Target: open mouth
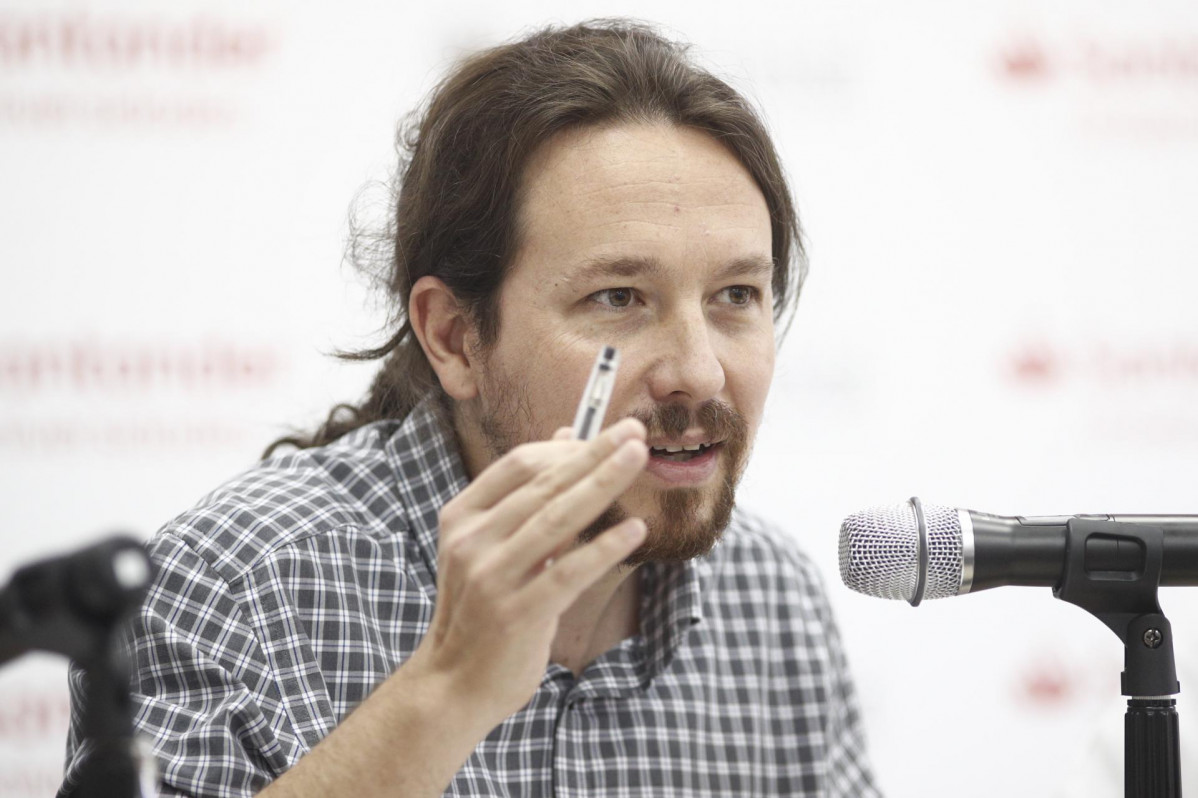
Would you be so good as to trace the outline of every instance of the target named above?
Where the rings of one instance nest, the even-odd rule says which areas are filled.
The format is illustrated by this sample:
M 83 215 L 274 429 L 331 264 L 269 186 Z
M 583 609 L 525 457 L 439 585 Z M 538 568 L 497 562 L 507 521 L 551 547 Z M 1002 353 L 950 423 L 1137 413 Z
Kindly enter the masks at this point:
M 656 459 L 667 460 L 675 462 L 685 462 L 700 457 L 716 446 L 717 444 L 702 443 L 688 446 L 656 446 L 650 447 L 650 456 Z

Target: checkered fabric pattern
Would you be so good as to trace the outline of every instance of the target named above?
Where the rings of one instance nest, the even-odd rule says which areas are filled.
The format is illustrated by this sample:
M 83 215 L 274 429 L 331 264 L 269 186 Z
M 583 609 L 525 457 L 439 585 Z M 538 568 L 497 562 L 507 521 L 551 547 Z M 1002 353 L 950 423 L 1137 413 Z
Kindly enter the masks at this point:
M 267 461 L 221 488 L 160 530 L 149 546 L 159 573 L 130 633 L 136 725 L 151 740 L 162 774 L 162 795 L 249 796 L 292 766 L 412 653 L 428 629 L 436 599 L 437 512 L 468 483 L 453 437 L 423 405 L 404 420 L 371 424 L 332 444 Z M 475 750 L 444 793 L 448 796 L 877 796 L 864 751 L 854 692 L 819 576 L 788 539 L 739 510 L 712 554 L 687 564 L 652 564 L 642 567 L 642 633 L 605 652 L 576 679 L 568 669 L 550 663 L 530 704 L 499 725 Z M 72 783 L 82 758 L 77 721 L 69 737 L 65 791 Z M 72 698 L 78 714 L 79 674 L 72 674 Z

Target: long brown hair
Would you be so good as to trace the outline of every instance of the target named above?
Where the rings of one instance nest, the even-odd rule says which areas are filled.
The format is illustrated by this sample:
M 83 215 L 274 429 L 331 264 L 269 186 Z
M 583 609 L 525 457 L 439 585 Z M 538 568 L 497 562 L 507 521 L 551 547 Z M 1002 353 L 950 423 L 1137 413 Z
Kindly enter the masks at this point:
M 350 261 L 374 276 L 387 292 L 393 335 L 379 347 L 339 355 L 350 360 L 385 359 L 364 400 L 359 405 L 337 405 L 314 434 L 280 438 L 266 452 L 285 444 L 303 447 L 323 445 L 360 426 L 384 418 L 403 418 L 428 393 L 442 394 L 439 383 L 411 329 L 406 310 L 412 285 L 425 274 L 439 277 L 467 309 L 485 347 L 498 337 L 498 291 L 517 247 L 520 181 L 526 162 L 541 145 L 565 129 L 616 122 L 665 121 L 703 131 L 725 145 L 755 179 L 771 212 L 774 314 L 780 322 L 793 311 L 806 270 L 798 218 L 775 148 L 759 116 L 742 95 L 689 59 L 686 46 L 668 40 L 648 26 L 624 20 L 599 20 L 564 28 L 546 28 L 519 40 L 483 51 L 461 62 L 431 93 L 422 112 L 401 128 L 397 141 L 401 160 L 393 187 L 388 223 L 381 235 L 351 229 Z

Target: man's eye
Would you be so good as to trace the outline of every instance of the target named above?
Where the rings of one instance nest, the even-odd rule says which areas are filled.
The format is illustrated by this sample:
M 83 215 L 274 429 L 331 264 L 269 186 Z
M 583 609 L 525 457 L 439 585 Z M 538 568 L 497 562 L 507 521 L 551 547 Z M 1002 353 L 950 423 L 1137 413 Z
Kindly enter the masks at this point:
M 614 288 L 598 291 L 590 296 L 601 304 L 614 308 L 623 308 L 628 307 L 632 304 L 634 297 L 633 289 L 628 288 Z
M 750 286 L 733 286 L 723 290 L 732 305 L 745 305 L 749 304 L 754 300 L 757 290 Z

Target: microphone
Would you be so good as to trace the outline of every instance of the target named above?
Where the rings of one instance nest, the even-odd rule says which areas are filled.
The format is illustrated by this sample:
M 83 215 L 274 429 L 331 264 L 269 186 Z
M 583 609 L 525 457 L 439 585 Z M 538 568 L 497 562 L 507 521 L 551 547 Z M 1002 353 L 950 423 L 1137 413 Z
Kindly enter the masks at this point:
M 151 580 L 152 565 L 141 544 L 130 536 L 117 536 L 69 554 L 50 558 L 24 566 L 16 571 L 7 585 L 0 587 L 0 665 L 31 650 L 58 652 L 79 661 L 95 655 L 96 641 L 106 641 L 108 632 L 118 623 L 124 614 L 139 604 Z
M 1065 572 L 1068 523 L 1074 518 L 1158 528 L 1164 533 L 1160 586 L 1198 585 L 1198 515 L 1144 515 L 1002 516 L 930 504 L 915 498 L 901 505 L 872 507 L 847 517 L 840 528 L 839 555 L 841 578 L 847 587 L 873 597 L 906 600 L 916 607 L 924 599 L 942 598 L 1007 585 L 1058 587 Z M 1085 539 L 1084 564 L 1086 572 L 1114 580 L 1133 579 L 1145 569 L 1147 552 L 1143 544 L 1126 537 L 1099 534 Z

